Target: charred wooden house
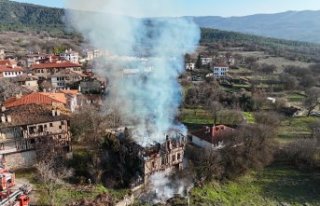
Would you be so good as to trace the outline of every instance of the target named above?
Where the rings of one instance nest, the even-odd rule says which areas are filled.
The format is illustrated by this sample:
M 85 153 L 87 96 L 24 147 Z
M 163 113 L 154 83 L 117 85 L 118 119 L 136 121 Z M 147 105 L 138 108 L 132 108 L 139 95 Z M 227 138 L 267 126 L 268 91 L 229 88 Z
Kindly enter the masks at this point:
M 131 138 L 128 138 L 127 135 L 122 135 L 126 133 L 125 132 L 121 135 L 117 135 L 123 148 L 127 156 L 135 160 L 136 168 L 137 168 L 135 181 L 132 185 L 138 185 L 142 183 L 146 183 L 149 177 L 154 174 L 158 172 L 163 171 L 170 169 L 175 169 L 179 170 L 183 169 L 183 162 L 184 154 L 186 143 L 186 139 L 184 135 L 177 131 L 170 131 L 166 137 L 165 142 L 161 143 L 156 143 L 146 146 L 144 146 L 135 141 Z M 128 164 L 133 160 L 126 160 Z

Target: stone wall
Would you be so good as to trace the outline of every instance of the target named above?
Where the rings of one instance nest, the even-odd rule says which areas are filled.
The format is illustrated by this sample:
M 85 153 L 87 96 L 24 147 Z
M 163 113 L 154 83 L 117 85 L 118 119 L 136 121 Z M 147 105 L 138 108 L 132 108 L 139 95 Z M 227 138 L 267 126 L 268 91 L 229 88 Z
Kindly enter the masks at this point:
M 2 155 L 1 159 L 4 160 L 5 164 L 5 166 L 9 169 L 19 169 L 24 168 L 31 167 L 35 164 L 37 159 L 36 155 L 36 151 L 27 151 L 23 152 L 7 154 Z

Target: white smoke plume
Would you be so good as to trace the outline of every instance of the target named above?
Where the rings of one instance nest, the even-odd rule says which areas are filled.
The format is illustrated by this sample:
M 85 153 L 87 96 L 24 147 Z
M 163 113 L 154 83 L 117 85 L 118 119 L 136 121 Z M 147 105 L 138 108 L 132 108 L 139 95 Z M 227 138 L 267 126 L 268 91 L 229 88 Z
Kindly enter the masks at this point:
M 110 91 L 109 100 L 121 110 L 122 119 L 136 126 L 134 132 L 137 141 L 144 145 L 165 140 L 165 134 L 171 127 L 180 127 L 174 120 L 181 101 L 181 88 L 177 80 L 183 69 L 183 55 L 194 51 L 199 41 L 200 35 L 200 30 L 192 21 L 186 18 L 163 18 L 168 12 L 177 9 L 174 0 L 66 0 L 67 7 L 91 12 L 81 12 L 74 10 L 68 11 L 68 19 L 77 30 L 95 47 L 109 52 L 110 55 L 105 57 L 103 67 L 99 68 L 99 74 L 103 75 L 110 80 Z M 140 18 L 149 17 L 151 15 L 159 18 Z
M 152 175 L 149 180 L 148 185 L 148 192 L 146 193 L 140 198 L 142 202 L 152 203 L 156 204 L 159 203 L 166 203 L 167 200 L 176 196 L 184 197 L 188 196 L 188 192 L 192 189 L 193 185 L 192 178 L 188 177 L 182 178 L 177 179 L 173 178 L 172 171 L 170 170 L 165 170 L 167 171 L 158 172 Z

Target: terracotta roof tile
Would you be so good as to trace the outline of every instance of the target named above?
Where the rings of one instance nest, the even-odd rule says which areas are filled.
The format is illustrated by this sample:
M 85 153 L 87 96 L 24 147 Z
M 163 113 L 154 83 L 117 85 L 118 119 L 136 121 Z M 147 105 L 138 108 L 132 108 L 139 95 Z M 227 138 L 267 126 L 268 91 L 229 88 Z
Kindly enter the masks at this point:
M 17 67 L 6 66 L 0 65 L 0 72 L 21 72 L 25 71 L 22 67 L 16 66 Z
M 78 67 L 82 67 L 81 66 L 80 64 L 76 64 L 68 61 L 64 61 L 59 63 L 58 62 L 54 62 L 38 64 L 34 64 L 30 67 L 33 69 L 45 69 L 62 68 Z
M 64 104 L 67 104 L 67 100 L 65 94 L 63 93 L 50 93 L 44 92 L 40 94 L 45 95 L 51 98 L 51 99 L 55 100 Z
M 191 132 L 191 134 L 195 136 L 212 144 L 215 144 L 222 140 L 226 134 L 227 135 L 235 129 L 228 127 L 224 125 L 216 125 L 218 126 L 209 127 L 205 127 L 201 129 Z
M 11 60 L 7 59 L 8 60 L 0 60 L 0 65 L 5 66 L 11 66 L 9 65 L 15 64 L 15 62 Z
M 65 94 L 69 94 L 74 95 L 80 94 L 81 93 L 77 90 L 70 90 L 62 89 L 64 90 L 59 90 L 59 92 L 61 92 Z
M 4 102 L 4 106 L 7 108 L 15 107 L 23 105 L 33 104 L 44 105 L 51 105 L 54 103 L 66 104 L 67 100 L 66 102 L 65 96 L 63 99 L 62 95 L 52 95 L 52 93 L 47 93 L 49 94 L 43 93 L 30 93 L 32 94 L 25 95 L 19 98 L 15 97 L 11 98 Z

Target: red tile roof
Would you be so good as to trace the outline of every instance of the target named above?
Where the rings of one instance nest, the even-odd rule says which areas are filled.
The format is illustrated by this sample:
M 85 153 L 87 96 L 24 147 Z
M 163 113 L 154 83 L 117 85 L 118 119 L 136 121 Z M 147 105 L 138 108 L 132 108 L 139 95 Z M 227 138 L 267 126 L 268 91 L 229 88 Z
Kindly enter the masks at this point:
M 0 72 L 23 72 L 24 70 L 23 68 L 18 66 L 14 67 L 0 65 Z
M 0 60 L 0 65 L 5 66 L 9 66 L 13 64 L 15 64 L 14 61 L 8 59 L 6 60 Z
M 225 126 L 226 125 L 216 125 L 218 126 L 209 127 L 205 127 L 196 131 L 190 133 L 195 136 L 212 144 L 215 144 L 222 140 L 224 136 L 228 135 L 229 134 L 234 130 L 233 128 Z
M 73 90 L 63 89 L 58 91 L 65 94 L 76 95 L 80 93 L 78 90 Z
M 61 98 L 56 95 L 52 95 L 43 93 L 30 93 L 32 94 L 25 95 L 19 98 L 15 97 L 11 98 L 4 102 L 4 106 L 7 108 L 15 107 L 23 105 L 35 104 L 42 105 L 51 105 L 54 103 L 62 104 L 66 104 L 66 99 Z
M 73 63 L 68 61 L 64 61 L 62 62 L 54 62 L 38 64 L 34 64 L 30 67 L 33 69 L 44 69 L 61 68 L 66 68 L 77 67 L 81 67 L 81 65 L 79 64 Z

